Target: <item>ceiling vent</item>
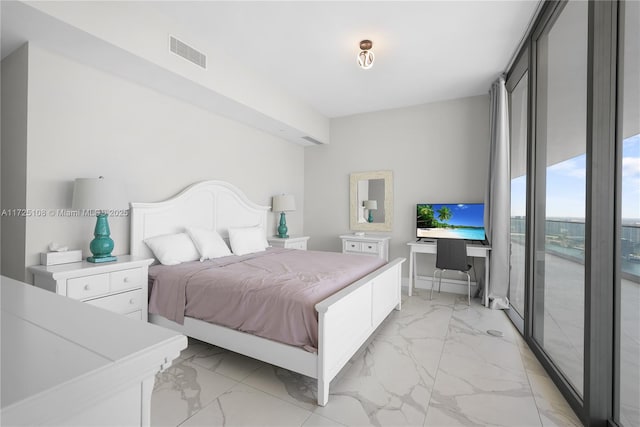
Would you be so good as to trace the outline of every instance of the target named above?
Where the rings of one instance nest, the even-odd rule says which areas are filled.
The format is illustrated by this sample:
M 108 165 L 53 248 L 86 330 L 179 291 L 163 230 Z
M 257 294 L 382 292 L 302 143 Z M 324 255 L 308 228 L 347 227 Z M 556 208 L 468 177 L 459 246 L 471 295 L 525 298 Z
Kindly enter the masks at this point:
M 317 145 L 321 145 L 324 144 L 320 141 L 309 136 L 305 136 L 301 138 L 313 144 Z
M 206 70 L 206 55 L 174 37 L 170 36 L 170 51 L 197 65 Z

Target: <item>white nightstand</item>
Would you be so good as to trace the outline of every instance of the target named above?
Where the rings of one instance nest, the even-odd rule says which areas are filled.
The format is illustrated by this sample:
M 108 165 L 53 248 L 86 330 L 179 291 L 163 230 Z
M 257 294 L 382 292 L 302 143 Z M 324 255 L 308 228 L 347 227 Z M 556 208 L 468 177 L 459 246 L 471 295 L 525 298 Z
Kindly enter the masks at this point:
M 48 266 L 39 265 L 29 267 L 29 271 L 34 274 L 34 285 L 67 297 L 83 301 L 89 304 L 122 314 L 132 318 L 147 321 L 148 293 L 148 267 L 154 259 L 137 258 L 126 255 L 120 255 L 117 261 L 101 264 L 97 263 L 81 262 Z
M 285 238 L 281 238 L 274 236 L 267 239 L 270 245 L 274 247 L 278 247 L 292 249 L 307 250 L 307 241 L 309 240 L 309 236 L 301 236 Z
M 385 260 L 388 261 L 389 255 L 389 246 L 390 236 L 371 234 L 367 234 L 360 236 L 353 234 L 349 234 L 339 236 L 342 241 L 342 252 L 346 253 L 376 256 Z

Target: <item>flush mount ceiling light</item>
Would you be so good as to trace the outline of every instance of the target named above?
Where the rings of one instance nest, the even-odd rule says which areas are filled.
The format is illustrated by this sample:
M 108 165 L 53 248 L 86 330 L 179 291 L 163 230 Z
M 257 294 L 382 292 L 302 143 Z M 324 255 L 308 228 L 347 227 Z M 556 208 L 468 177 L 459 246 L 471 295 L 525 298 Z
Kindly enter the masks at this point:
M 359 45 L 361 49 L 357 56 L 358 65 L 364 69 L 370 69 L 373 65 L 374 59 L 375 57 L 373 51 L 371 51 L 373 43 L 369 40 L 362 40 Z

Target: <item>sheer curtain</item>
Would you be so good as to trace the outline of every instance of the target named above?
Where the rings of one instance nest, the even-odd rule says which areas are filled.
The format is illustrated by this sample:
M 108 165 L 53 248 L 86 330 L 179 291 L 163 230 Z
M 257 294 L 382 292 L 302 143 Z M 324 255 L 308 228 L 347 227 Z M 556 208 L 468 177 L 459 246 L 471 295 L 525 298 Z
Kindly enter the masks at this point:
M 487 191 L 485 199 L 485 227 L 488 241 L 492 245 L 490 267 L 490 285 L 488 291 L 485 286 L 484 292 L 488 292 L 491 309 L 509 309 L 508 291 L 509 281 L 510 212 L 510 169 L 508 106 L 508 100 L 504 77 L 500 77 L 492 85 L 490 92 L 490 155 Z

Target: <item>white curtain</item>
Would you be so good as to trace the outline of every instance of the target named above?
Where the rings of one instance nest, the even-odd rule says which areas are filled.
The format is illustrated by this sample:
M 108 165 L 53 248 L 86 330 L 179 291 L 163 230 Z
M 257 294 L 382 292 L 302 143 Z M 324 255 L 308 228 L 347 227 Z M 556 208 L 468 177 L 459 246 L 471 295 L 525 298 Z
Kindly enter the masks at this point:
M 485 199 L 485 227 L 488 241 L 492 245 L 490 268 L 489 289 L 484 288 L 484 292 L 488 292 L 491 309 L 505 309 L 509 307 L 508 293 L 509 281 L 510 220 L 510 166 L 509 133 L 508 100 L 504 77 L 501 77 L 492 84 L 490 92 L 490 155 L 487 191 Z

